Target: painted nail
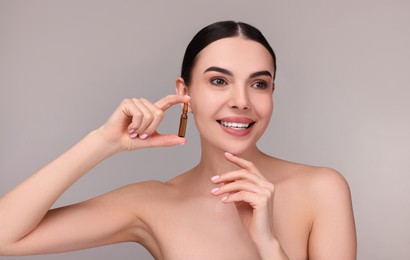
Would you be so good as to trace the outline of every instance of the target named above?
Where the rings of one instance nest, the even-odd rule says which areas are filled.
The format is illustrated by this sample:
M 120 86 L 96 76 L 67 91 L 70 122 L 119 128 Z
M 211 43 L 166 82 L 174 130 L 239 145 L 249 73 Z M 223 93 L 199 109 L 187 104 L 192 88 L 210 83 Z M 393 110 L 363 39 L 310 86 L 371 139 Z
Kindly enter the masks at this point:
M 217 186 L 215 189 L 214 187 L 211 191 L 212 194 L 213 192 L 213 194 L 217 192 L 218 190 L 219 192 L 219 188 Z
M 225 152 L 225 155 L 228 156 L 232 157 L 234 155 L 228 152 Z
M 134 134 L 130 134 L 130 138 L 132 139 L 136 138 L 138 134 L 136 133 L 132 133 Z
M 225 201 L 228 199 L 228 196 L 225 196 L 220 200 Z
M 220 178 L 220 176 L 218 175 L 214 176 L 211 178 L 211 181 L 214 181 Z
M 147 138 L 148 136 L 148 134 L 143 134 L 138 137 L 142 140 L 143 140 Z
M 130 134 L 134 132 L 136 130 L 134 129 L 129 129 L 128 131 Z

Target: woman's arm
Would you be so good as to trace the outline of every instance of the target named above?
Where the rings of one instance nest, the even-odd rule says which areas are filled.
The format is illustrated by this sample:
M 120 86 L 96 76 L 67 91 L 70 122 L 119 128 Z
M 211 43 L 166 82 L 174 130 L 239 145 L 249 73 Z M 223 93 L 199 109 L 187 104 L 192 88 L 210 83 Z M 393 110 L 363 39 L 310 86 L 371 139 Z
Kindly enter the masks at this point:
M 61 194 L 73 184 L 77 180 L 105 158 L 109 156 L 114 152 L 109 145 L 108 145 L 98 137 L 98 133 L 94 132 L 87 136 L 77 144 L 55 160 L 40 170 L 3 197 L 0 199 L 0 228 L 2 231 L 0 234 L 0 253 L 5 254 L 17 246 L 19 241 L 25 237 L 37 227 L 49 209 Z
M 356 235 L 354 218 L 351 199 L 350 190 L 346 181 L 340 173 L 330 169 L 322 169 L 314 178 L 313 184 L 311 187 L 312 201 L 314 212 L 312 228 L 309 240 L 309 259 L 320 260 L 334 259 L 335 260 L 352 260 L 356 259 Z
M 166 146 L 184 143 L 186 139 L 173 135 L 160 135 L 156 130 L 163 116 L 163 111 L 175 104 L 189 101 L 189 97 L 177 95 L 172 95 L 164 98 L 153 104 L 144 99 L 131 99 L 123 101 L 107 122 L 100 128 L 92 132 L 66 152 L 30 177 L 0 199 L 0 255 L 16 255 L 38 253 L 58 252 L 117 242 L 130 239 L 129 231 L 135 223 L 135 217 L 122 200 L 127 193 L 122 189 L 83 203 L 49 211 L 54 202 L 75 182 L 100 162 L 113 154 L 126 150 L 134 150 L 147 147 Z

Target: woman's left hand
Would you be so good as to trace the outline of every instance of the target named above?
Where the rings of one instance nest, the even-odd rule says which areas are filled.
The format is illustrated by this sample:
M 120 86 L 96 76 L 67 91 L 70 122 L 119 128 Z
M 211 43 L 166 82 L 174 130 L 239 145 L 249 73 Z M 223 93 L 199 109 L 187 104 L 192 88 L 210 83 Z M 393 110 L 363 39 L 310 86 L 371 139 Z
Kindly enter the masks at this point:
M 273 231 L 273 207 L 274 193 L 275 189 L 273 184 L 266 179 L 259 171 L 252 162 L 246 160 L 225 152 L 225 158 L 242 169 L 225 173 L 219 176 L 212 177 L 212 182 L 216 184 L 224 184 L 219 187 L 212 190 L 212 193 L 216 196 L 224 194 L 222 199 L 224 203 L 235 203 L 242 221 L 246 228 L 251 238 L 254 242 L 259 252 L 262 259 L 289 259 L 282 248 Z M 243 202 L 247 204 L 251 215 L 247 218 L 247 212 L 241 212 Z
M 265 178 L 254 165 L 252 162 L 246 160 L 233 155 L 229 153 L 225 153 L 226 159 L 240 167 L 241 169 L 223 174 L 212 178 L 213 183 L 218 184 L 225 184 L 211 191 L 216 196 L 223 194 L 227 195 L 222 198 L 225 204 L 235 202 L 238 206 L 242 202 L 246 202 L 251 207 L 252 213 L 250 218 L 241 218 L 247 228 L 251 238 L 257 244 L 275 240 L 272 227 L 273 211 L 274 185 Z

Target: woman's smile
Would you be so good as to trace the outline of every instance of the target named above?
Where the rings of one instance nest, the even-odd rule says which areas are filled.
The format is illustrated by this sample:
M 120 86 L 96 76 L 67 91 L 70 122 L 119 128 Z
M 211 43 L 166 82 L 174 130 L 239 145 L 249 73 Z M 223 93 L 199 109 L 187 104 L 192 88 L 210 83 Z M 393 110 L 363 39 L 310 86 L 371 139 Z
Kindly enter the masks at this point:
M 216 120 L 217 123 L 221 125 L 222 129 L 227 133 L 231 135 L 238 136 L 244 136 L 250 133 L 252 129 L 252 128 L 256 121 L 253 120 L 247 117 L 227 117 L 220 119 Z

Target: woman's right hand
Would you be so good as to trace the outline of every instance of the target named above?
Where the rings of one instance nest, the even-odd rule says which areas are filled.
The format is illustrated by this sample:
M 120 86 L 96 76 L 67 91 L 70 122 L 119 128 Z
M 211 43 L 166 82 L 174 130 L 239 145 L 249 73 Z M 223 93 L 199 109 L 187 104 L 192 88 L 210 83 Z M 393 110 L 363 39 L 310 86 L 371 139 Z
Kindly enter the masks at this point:
M 133 193 L 116 192 L 86 202 L 49 211 L 57 199 L 74 183 L 88 172 L 100 162 L 114 153 L 126 150 L 133 150 L 146 147 L 165 146 L 185 143 L 185 139 L 179 137 L 175 134 L 163 135 L 158 133 L 157 129 L 163 117 L 164 111 L 175 104 L 189 102 L 191 97 L 180 95 L 170 95 L 158 101 L 154 104 L 144 99 L 126 99 L 118 107 L 104 125 L 85 137 L 67 151 L 34 174 L 34 175 L 0 198 L 0 255 L 21 255 L 50 253 L 68 251 L 127 241 L 135 236 L 129 236 L 135 229 L 135 213 L 126 201 L 128 197 L 134 199 Z M 101 217 L 101 212 L 107 212 L 107 216 Z M 112 201 L 121 201 L 121 203 L 112 203 Z M 100 220 L 96 224 L 95 219 Z
M 185 138 L 182 138 L 175 134 L 161 134 L 156 131 L 163 117 L 166 110 L 173 105 L 190 101 L 190 97 L 185 95 L 169 95 L 153 103 L 143 98 L 124 99 L 119 106 L 103 126 L 96 130 L 103 139 L 113 145 L 116 151 L 135 150 L 149 147 L 170 146 L 185 143 Z

